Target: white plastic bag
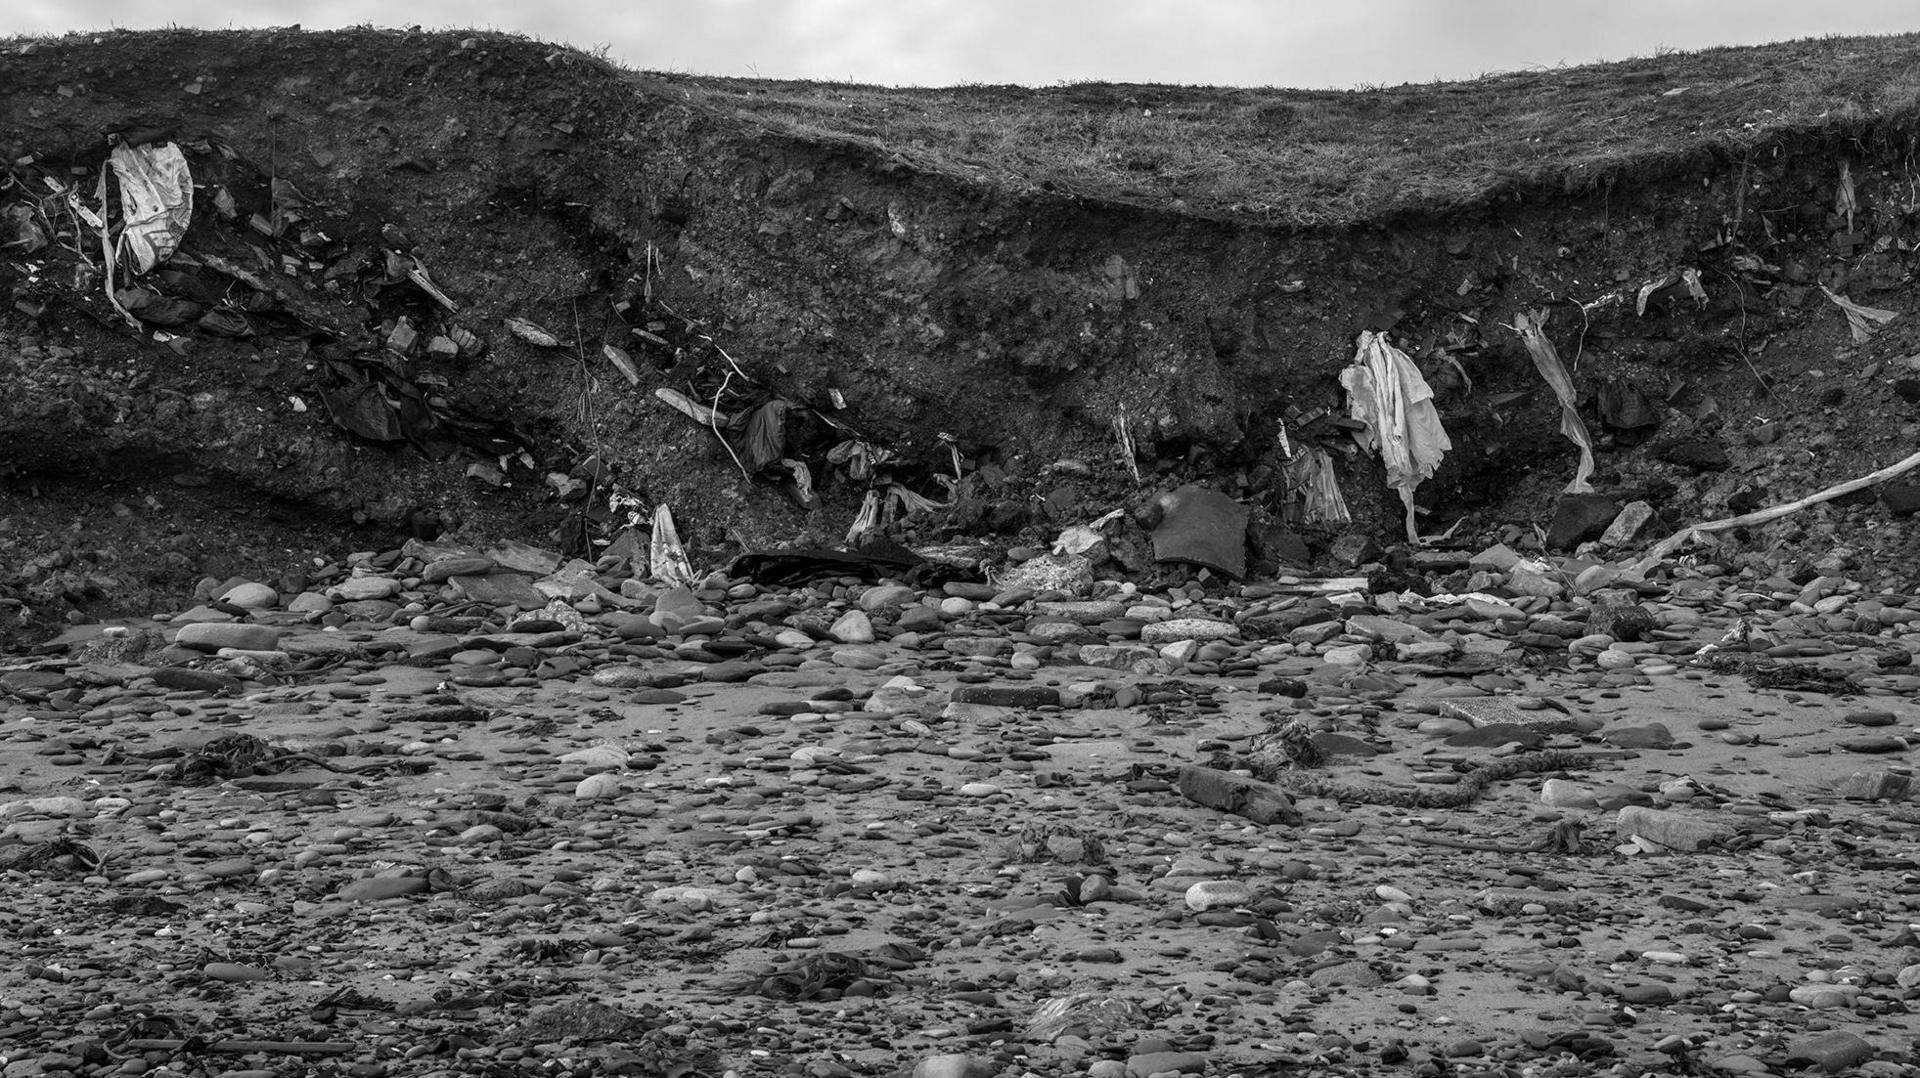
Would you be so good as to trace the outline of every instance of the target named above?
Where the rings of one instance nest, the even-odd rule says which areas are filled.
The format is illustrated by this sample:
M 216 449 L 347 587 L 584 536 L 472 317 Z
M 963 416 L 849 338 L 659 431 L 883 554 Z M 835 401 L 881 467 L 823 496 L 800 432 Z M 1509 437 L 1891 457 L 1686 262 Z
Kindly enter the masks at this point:
M 193 201 L 193 181 L 187 161 L 177 144 L 131 146 L 117 145 L 110 154 L 110 163 L 119 187 L 123 221 L 119 244 L 126 257 L 131 259 L 136 273 L 145 273 L 171 256 L 177 249 L 191 221 Z
M 656 580 L 676 586 L 692 587 L 695 577 L 688 557 L 678 534 L 675 523 L 668 507 L 663 504 L 656 507 L 649 547 L 649 560 L 651 576 Z
M 1590 433 L 1578 411 L 1574 386 L 1554 347 L 1542 332 L 1549 313 L 1543 310 L 1516 313 L 1514 325 L 1541 376 L 1553 390 L 1562 410 L 1561 433 L 1580 448 L 1580 458 L 1575 477 L 1564 489 L 1570 494 L 1590 493 L 1593 489 L 1589 481 L 1595 467 Z
M 1352 517 L 1339 486 L 1332 459 L 1326 450 L 1318 446 L 1309 446 L 1300 450 L 1294 460 L 1287 465 L 1287 477 L 1302 498 L 1302 520 L 1308 524 L 1348 524 Z
M 1363 448 L 1377 450 L 1385 465 L 1388 483 L 1400 492 L 1406 511 L 1406 526 L 1409 542 L 1418 542 L 1413 503 L 1414 488 L 1433 474 L 1452 445 L 1439 416 L 1431 389 L 1410 358 L 1387 342 L 1386 334 L 1369 331 L 1361 333 L 1354 361 L 1339 377 L 1348 392 L 1350 416 L 1366 424 L 1365 437 L 1358 436 Z

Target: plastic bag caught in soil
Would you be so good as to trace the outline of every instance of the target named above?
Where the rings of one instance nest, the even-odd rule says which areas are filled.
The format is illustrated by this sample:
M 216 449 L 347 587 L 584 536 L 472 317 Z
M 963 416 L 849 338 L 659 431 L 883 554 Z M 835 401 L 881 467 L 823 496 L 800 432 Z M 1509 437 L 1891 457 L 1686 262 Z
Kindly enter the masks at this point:
M 1409 357 L 1389 343 L 1384 333 L 1369 331 L 1360 334 L 1354 360 L 1340 375 L 1341 385 L 1348 391 L 1350 417 L 1367 425 L 1364 434 L 1357 436 L 1363 448 L 1376 450 L 1384 462 L 1388 484 L 1399 492 L 1406 509 L 1406 530 L 1410 541 L 1418 542 L 1413 500 L 1415 487 L 1433 474 L 1452 445 L 1433 402 L 1433 392 Z
M 864 497 L 862 506 L 850 526 L 846 536 L 846 543 L 851 546 L 858 546 L 870 537 L 878 535 L 880 528 L 880 514 L 883 495 L 879 490 L 869 490 Z
M 1651 437 L 1661 424 L 1661 415 L 1651 399 L 1626 377 L 1614 376 L 1602 381 L 1597 394 L 1597 406 L 1602 423 L 1615 434 L 1616 441 L 1623 445 L 1637 445 Z
M 396 411 L 389 403 L 377 384 L 368 383 L 339 390 L 321 393 L 321 397 L 335 423 L 349 432 L 374 442 L 393 443 L 404 441 L 406 437 Z
M 1853 341 L 1857 343 L 1865 342 L 1871 337 L 1875 325 L 1886 323 L 1898 317 L 1898 312 L 1861 305 L 1828 289 L 1825 285 L 1821 285 L 1821 290 L 1831 302 L 1842 309 L 1848 321 Z
M 184 154 L 175 143 L 149 144 L 134 147 L 122 142 L 112 150 L 109 161 L 119 187 L 123 221 L 119 243 L 121 251 L 130 258 L 137 273 L 145 273 L 170 257 L 177 250 L 191 220 L 193 205 L 193 178 Z
M 757 473 L 786 456 L 786 444 L 785 421 L 788 410 L 792 407 L 789 401 L 775 399 L 767 402 L 753 411 L 747 420 L 746 449 L 744 456 L 745 466 L 750 473 Z
M 1580 448 L 1580 457 L 1575 476 L 1563 490 L 1569 494 L 1584 494 L 1593 491 L 1589 479 L 1595 467 L 1591 437 L 1577 408 L 1577 398 L 1571 378 L 1544 330 L 1549 313 L 1542 308 L 1529 312 L 1518 312 L 1513 324 L 1541 376 L 1553 391 L 1561 407 L 1561 433 Z
M 429 396 L 421 386 L 388 364 L 358 356 L 343 358 L 328 356 L 325 365 L 343 386 L 319 394 L 336 426 L 380 444 L 409 443 L 431 459 L 443 459 L 462 446 L 491 458 L 519 453 L 533 443 L 509 421 L 476 416 L 443 399 Z
M 1301 520 L 1307 524 L 1346 524 L 1352 522 L 1351 512 L 1340 489 L 1331 456 L 1323 447 L 1310 446 L 1301 450 L 1297 457 L 1287 465 L 1286 472 L 1289 483 L 1299 494 L 1301 501 Z
M 695 578 L 689 559 L 678 533 L 671 513 L 666 505 L 655 507 L 652 534 L 649 545 L 649 564 L 652 578 L 672 585 L 691 586 Z
M 31 254 L 46 246 L 49 240 L 46 230 L 41 227 L 32 208 L 24 204 L 15 204 L 0 213 L 0 248 L 14 254 Z

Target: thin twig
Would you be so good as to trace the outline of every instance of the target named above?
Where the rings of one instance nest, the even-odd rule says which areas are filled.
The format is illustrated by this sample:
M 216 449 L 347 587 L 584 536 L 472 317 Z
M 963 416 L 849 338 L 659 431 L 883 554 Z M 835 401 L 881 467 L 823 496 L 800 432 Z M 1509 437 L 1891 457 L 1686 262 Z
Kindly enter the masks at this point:
M 1724 270 L 1717 270 L 1722 276 L 1727 278 L 1732 285 L 1739 299 L 1740 311 L 1740 329 L 1735 350 L 1756 381 L 1777 405 L 1785 407 L 1784 403 L 1761 374 L 1750 358 L 1746 347 L 1747 325 L 1747 312 L 1744 293 L 1739 281 Z
M 1576 350 L 1571 365 L 1572 373 L 1578 373 L 1580 360 L 1583 354 L 1585 336 L 1589 326 L 1589 320 L 1587 308 L 1584 304 L 1580 304 L 1576 301 L 1575 305 L 1582 317 L 1582 326 L 1576 338 Z
M 724 378 L 721 386 L 714 396 L 713 403 L 709 410 L 709 424 L 714 434 L 731 457 L 743 476 L 750 481 L 752 477 L 719 428 L 718 422 L 720 402 L 729 385 L 733 375 L 730 371 Z
M 1142 474 L 1138 465 L 1135 446 L 1130 429 L 1130 422 L 1125 405 L 1122 403 L 1113 422 L 1123 461 L 1136 484 L 1142 481 Z
M 579 413 L 580 422 L 587 427 L 593 438 L 596 455 L 602 453 L 603 444 L 597 419 L 597 412 L 592 405 L 592 378 L 590 366 L 585 356 L 577 299 L 571 305 L 576 357 L 582 373 L 583 382 Z
M 1737 245 L 1739 231 L 1744 217 L 1746 188 L 1752 163 L 1752 154 L 1750 150 L 1744 157 L 1735 195 L 1735 212 L 1728 236 L 1729 244 Z

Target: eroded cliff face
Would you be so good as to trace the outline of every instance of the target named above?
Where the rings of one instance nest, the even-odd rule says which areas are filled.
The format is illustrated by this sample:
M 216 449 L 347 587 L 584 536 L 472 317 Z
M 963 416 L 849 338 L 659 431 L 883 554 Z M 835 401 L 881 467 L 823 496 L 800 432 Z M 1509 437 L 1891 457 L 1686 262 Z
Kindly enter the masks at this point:
M 681 82 L 627 73 L 575 52 L 502 36 L 352 31 L 116 34 L 7 44 L 0 107 L 8 310 L 0 315 L 0 594 L 40 614 L 129 605 L 238 565 L 277 561 L 296 574 L 313 555 L 454 529 L 592 552 L 651 504 L 671 505 L 698 559 L 712 564 L 743 548 L 840 537 L 873 483 L 886 480 L 946 506 L 898 523 L 901 537 L 1042 535 L 1190 480 L 1212 485 L 1318 540 L 1338 530 L 1304 521 L 1284 476 L 1288 451 L 1328 446 L 1358 529 L 1392 537 L 1397 518 L 1378 463 L 1353 448 L 1337 377 L 1362 329 L 1387 330 L 1434 387 L 1456 449 L 1420 493 L 1429 529 L 1544 522 L 1574 466 L 1554 402 L 1510 326 L 1517 311 L 1544 310 L 1601 442 L 1599 488 L 1653 501 L 1675 524 L 1875 465 L 1906 442 L 1899 322 L 1859 352 L 1820 285 L 1859 302 L 1900 309 L 1914 240 L 1910 130 L 1865 126 L 1723 159 L 1705 153 L 1579 190 L 1522 190 L 1448 212 L 1311 231 L 996 184 L 841 140 L 799 138 L 708 107 Z M 178 254 L 149 274 L 114 282 L 128 319 L 109 303 L 99 232 L 109 140 L 180 147 L 195 179 L 195 210 Z M 747 478 L 748 418 L 769 401 L 787 401 L 774 461 Z M 741 422 L 715 430 L 661 402 L 661 388 Z M 816 497 L 804 499 L 779 458 L 802 463 Z M 1655 421 L 1620 428 L 1622 399 Z M 1137 449 L 1138 481 L 1120 452 L 1123 428 Z

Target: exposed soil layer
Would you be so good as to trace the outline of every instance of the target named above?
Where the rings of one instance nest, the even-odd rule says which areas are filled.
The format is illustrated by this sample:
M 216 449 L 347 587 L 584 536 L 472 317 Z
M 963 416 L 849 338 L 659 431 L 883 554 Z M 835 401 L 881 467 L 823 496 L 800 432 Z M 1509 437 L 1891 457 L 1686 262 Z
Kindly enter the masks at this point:
M 885 146 L 755 122 L 738 84 L 637 75 L 579 53 L 512 37 L 366 31 L 120 33 L 8 44 L 1 99 L 11 232 L 0 281 L 15 301 L 0 317 L 0 539 L 5 593 L 40 626 L 69 612 L 150 607 L 189 572 L 165 569 L 163 534 L 199 573 L 227 546 L 304 556 L 446 531 L 517 536 L 584 553 L 657 503 L 671 506 L 698 561 L 715 565 L 742 549 L 842 535 L 869 488 L 890 481 L 947 507 L 896 526 L 895 535 L 1043 536 L 1191 480 L 1215 486 L 1322 547 L 1340 528 L 1303 520 L 1284 457 L 1304 442 L 1328 445 L 1358 529 L 1391 538 L 1397 515 L 1378 463 L 1317 414 L 1345 410 L 1337 377 L 1362 329 L 1387 329 L 1433 384 L 1456 450 L 1419 492 L 1427 532 L 1546 523 L 1575 456 L 1511 321 L 1542 308 L 1601 442 L 1596 486 L 1623 501 L 1646 498 L 1673 524 L 1807 492 L 1896 458 L 1911 441 L 1900 321 L 1860 348 L 1819 285 L 1873 306 L 1900 308 L 1914 231 L 1905 114 L 1867 106 L 1730 150 L 1716 141 L 1580 189 L 1514 185 L 1469 191 L 1453 204 L 1323 228 L 1276 228 L 1266 215 L 1154 205 L 924 167 Z M 130 285 L 148 304 L 129 322 L 110 306 L 92 226 L 109 136 L 182 148 L 198 193 L 181 254 Z M 780 457 L 804 464 L 817 498 L 796 497 L 791 467 L 750 453 L 745 429 L 711 430 L 660 402 L 663 388 L 736 417 L 787 400 Z M 1876 508 L 1856 507 L 1845 540 L 1865 553 L 1905 541 Z M 1648 425 L 1610 431 L 1599 403 L 1625 385 L 1643 392 Z M 1751 538 L 1758 545 L 1834 542 L 1830 512 Z M 105 548 L 93 581 L 37 560 Z M 1130 88 L 1087 89 L 1089 111 L 1139 109 Z M 829 453 L 852 442 L 892 455 L 874 474 Z M 1144 476 L 1136 483 L 1121 455 L 1116 423 L 1131 435 Z M 544 328 L 552 348 L 513 334 L 510 317 Z M 310 528 L 353 537 L 315 549 Z M 602 351 L 627 352 L 630 377 Z

